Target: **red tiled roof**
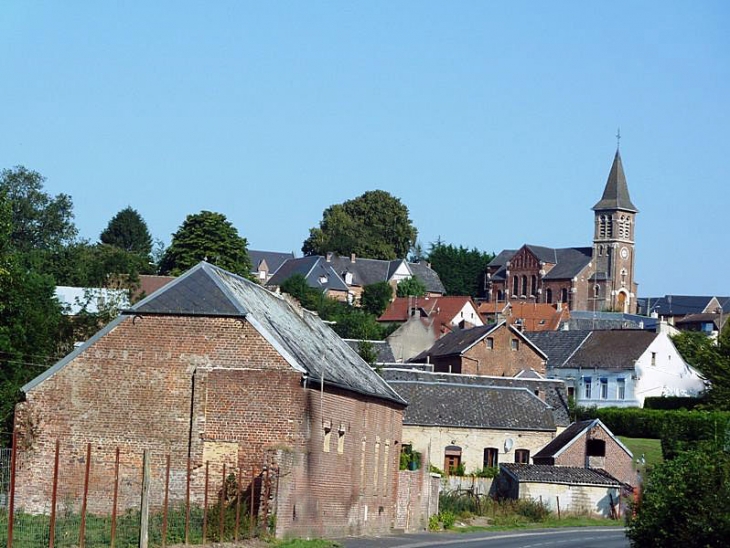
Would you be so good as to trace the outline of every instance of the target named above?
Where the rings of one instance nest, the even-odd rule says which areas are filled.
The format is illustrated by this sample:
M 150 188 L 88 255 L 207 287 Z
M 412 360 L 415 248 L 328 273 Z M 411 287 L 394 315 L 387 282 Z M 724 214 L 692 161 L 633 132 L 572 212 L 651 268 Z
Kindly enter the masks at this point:
M 556 304 L 517 302 L 512 301 L 506 308 L 502 302 L 497 305 L 498 313 L 502 312 L 509 324 L 516 324 L 520 319 L 524 331 L 534 331 L 557 330 L 561 321 L 566 321 L 571 317 L 568 308 L 564 306 L 559 311 Z M 495 303 L 481 303 L 479 307 L 479 311 L 483 319 L 488 316 L 494 316 L 494 311 Z
M 377 320 L 383 322 L 406 322 L 409 317 L 409 308 L 414 307 L 422 311 L 422 315 L 430 318 L 436 326 L 441 326 L 441 333 L 448 332 L 452 322 L 465 305 L 471 303 L 476 311 L 476 305 L 469 296 L 441 296 L 439 297 L 423 297 L 415 298 L 397 297 Z

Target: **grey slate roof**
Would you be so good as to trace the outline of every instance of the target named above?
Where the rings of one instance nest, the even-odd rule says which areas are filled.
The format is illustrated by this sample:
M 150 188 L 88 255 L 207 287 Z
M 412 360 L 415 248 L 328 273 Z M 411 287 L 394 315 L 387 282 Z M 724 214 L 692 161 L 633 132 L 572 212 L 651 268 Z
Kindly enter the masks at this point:
M 634 362 L 642 355 L 659 334 L 655 332 L 636 330 L 612 330 L 602 331 L 598 330 L 591 334 L 564 366 L 572 368 L 594 368 L 611 370 L 633 370 L 635 366 Z
M 489 324 L 482 326 L 473 327 L 466 329 L 456 329 L 440 338 L 428 349 L 420 353 L 409 360 L 411 362 L 425 361 L 427 357 L 434 358 L 456 355 L 461 355 L 474 345 L 486 337 L 495 330 L 503 326 L 507 329 L 509 329 L 517 336 L 524 339 L 537 353 L 543 354 L 543 351 L 535 345 L 520 332 L 511 326 L 507 325 L 505 321 L 495 324 Z
M 568 445 L 590 428 L 597 423 L 597 419 L 589 419 L 591 420 L 578 421 L 573 423 L 560 434 L 538 452 L 533 455 L 533 459 L 550 458 L 554 458 L 560 454 Z
M 635 205 L 631 201 L 619 151 L 617 149 L 614 159 L 601 200 L 592 208 L 594 211 L 611 210 L 622 210 L 636 213 L 638 210 Z
M 562 331 L 529 332 L 525 334 L 531 341 L 548 355 L 547 368 L 590 368 L 624 370 L 634 369 L 634 362 L 642 355 L 657 336 L 656 332 L 626 329 L 626 330 Z
M 348 257 L 333 256 L 328 259 L 322 256 L 311 256 L 295 259 L 285 261 L 266 285 L 270 286 L 279 286 L 290 277 L 298 273 L 304 275 L 310 286 L 325 289 L 347 290 L 348 286 L 344 281 L 347 273 L 352 274 L 352 286 L 364 286 L 379 282 L 390 280 L 393 274 L 401 264 L 405 264 L 410 273 L 423 281 L 427 290 L 432 293 L 445 293 L 444 287 L 437 273 L 427 265 L 422 263 L 407 263 L 403 260 L 395 260 L 391 261 L 372 259 L 356 258 L 354 262 Z M 320 284 L 319 279 L 322 274 L 329 276 L 328 284 Z
M 438 273 L 425 263 L 417 262 L 419 263 L 407 263 L 414 276 L 418 277 L 424 284 L 429 292 L 436 293 L 445 294 L 446 292 Z
M 547 483 L 573 485 L 590 485 L 622 488 L 624 486 L 621 482 L 603 470 L 586 468 L 544 465 L 533 465 L 509 463 L 500 464 L 500 469 L 520 482 L 525 483 Z
M 295 258 L 293 253 L 276 252 L 253 250 L 248 250 L 248 254 L 252 264 L 252 272 L 258 272 L 258 267 L 262 261 L 265 261 L 271 274 L 275 273 L 278 268 L 287 260 Z
M 525 332 L 524 335 L 548 356 L 547 363 L 547 368 L 556 367 L 562 367 L 567 361 L 586 339 L 590 335 L 590 331 L 540 331 L 538 332 Z
M 573 278 L 585 268 L 592 259 L 592 247 L 552 248 L 528 244 L 524 246 L 533 253 L 539 260 L 555 265 L 543 278 L 547 280 L 560 280 Z M 506 264 L 519 250 L 504 250 L 488 265 L 501 267 L 491 277 L 496 280 L 504 280 L 506 276 Z
M 376 363 L 395 363 L 396 360 L 391 347 L 388 341 L 366 341 L 373 345 L 373 349 L 377 354 Z M 359 352 L 359 347 L 362 340 L 354 339 L 344 339 L 345 343 L 356 352 Z
M 435 383 L 400 381 L 389 382 L 409 403 L 404 415 L 403 425 L 495 429 L 542 431 L 556 431 L 550 407 L 527 389 L 447 383 Z
M 656 313 L 661 316 L 681 316 L 691 314 L 703 313 L 714 296 L 666 295 L 662 297 L 646 298 L 639 299 L 640 311 L 648 315 L 652 313 Z M 719 296 L 718 300 L 727 299 Z
M 431 383 L 441 383 L 446 384 L 450 383 L 483 386 L 490 386 L 520 388 L 525 388 L 534 393 L 538 390 L 544 395 L 545 401 L 552 409 L 553 419 L 555 424 L 562 427 L 570 424 L 567 399 L 567 394 L 564 381 L 557 379 L 535 379 L 520 377 L 502 377 L 456 374 L 448 373 L 438 373 L 408 368 L 408 364 L 400 364 L 396 367 L 386 367 L 381 370 L 381 375 L 388 383 L 400 381 L 413 381 Z
M 489 325 L 480 326 L 467 329 L 457 329 L 445 335 L 436 341 L 433 346 L 414 357 L 410 361 L 420 361 L 424 359 L 428 356 L 432 357 L 440 357 L 460 354 L 488 335 L 497 328 L 499 324 L 487 324 Z
M 615 329 L 635 329 L 656 330 L 658 322 L 658 318 L 617 312 L 591 311 L 571 311 L 569 320 L 566 322 L 570 330 Z
M 601 426 L 613 440 L 619 446 L 631 457 L 633 456 L 630 450 L 617 438 L 608 429 L 599 419 L 589 419 L 587 420 L 574 422 L 564 431 L 533 456 L 533 460 L 538 459 L 553 459 L 557 457 L 568 447 L 582 436 L 590 429 L 597 426 Z
M 307 376 L 311 383 L 318 384 L 322 378 L 325 384 L 404 405 L 404 400 L 380 377 L 333 331 L 315 315 L 302 309 L 296 309 L 285 300 L 257 284 L 207 263 L 203 262 L 138 303 L 125 313 L 128 317 L 149 314 L 161 315 L 228 316 L 245 318 L 282 356 L 296 370 Z M 54 367 L 54 372 L 71 360 L 67 357 Z
M 348 291 L 348 286 L 331 265 L 325 261 L 323 257 L 314 256 L 286 260 L 273 275 L 266 285 L 271 287 L 280 286 L 287 280 L 296 274 L 300 274 L 304 276 L 309 286 L 324 291 L 328 289 L 333 290 L 344 291 Z

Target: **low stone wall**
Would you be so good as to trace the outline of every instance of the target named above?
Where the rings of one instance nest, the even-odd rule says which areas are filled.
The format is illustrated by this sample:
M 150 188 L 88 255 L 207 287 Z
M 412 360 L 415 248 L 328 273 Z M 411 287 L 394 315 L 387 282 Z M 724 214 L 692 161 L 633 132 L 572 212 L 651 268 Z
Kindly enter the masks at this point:
M 453 491 L 468 491 L 474 494 L 488 496 L 492 487 L 493 479 L 473 476 L 446 476 L 441 479 L 441 485 L 442 491 L 452 492 Z

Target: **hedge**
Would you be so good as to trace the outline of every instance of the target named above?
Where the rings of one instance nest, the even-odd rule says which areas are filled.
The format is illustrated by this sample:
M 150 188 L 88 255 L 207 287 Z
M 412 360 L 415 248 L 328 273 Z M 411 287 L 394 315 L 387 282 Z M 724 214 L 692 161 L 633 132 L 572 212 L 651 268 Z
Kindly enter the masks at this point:
M 664 459 L 671 459 L 680 451 L 693 448 L 698 442 L 710 442 L 721 445 L 730 444 L 730 412 L 716 411 L 706 411 L 668 410 L 633 408 L 575 408 L 577 420 L 600 419 L 614 435 L 640 438 L 661 439 Z
M 647 409 L 670 410 L 678 410 L 682 409 L 691 410 L 695 409 L 699 406 L 707 403 L 705 398 L 684 396 L 668 396 L 664 397 L 647 397 L 644 401 L 644 408 Z

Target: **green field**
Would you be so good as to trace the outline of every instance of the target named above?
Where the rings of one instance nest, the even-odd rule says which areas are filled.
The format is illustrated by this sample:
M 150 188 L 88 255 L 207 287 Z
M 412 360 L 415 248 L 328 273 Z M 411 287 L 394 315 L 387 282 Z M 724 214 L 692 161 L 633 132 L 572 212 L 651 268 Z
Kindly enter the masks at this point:
M 661 448 L 661 443 L 659 439 L 632 438 L 619 436 L 620 441 L 630 449 L 634 457 L 634 467 L 644 475 L 647 469 L 651 469 L 655 465 L 663 462 L 663 458 Z M 635 462 L 642 458 L 642 454 L 646 462 L 642 465 Z

